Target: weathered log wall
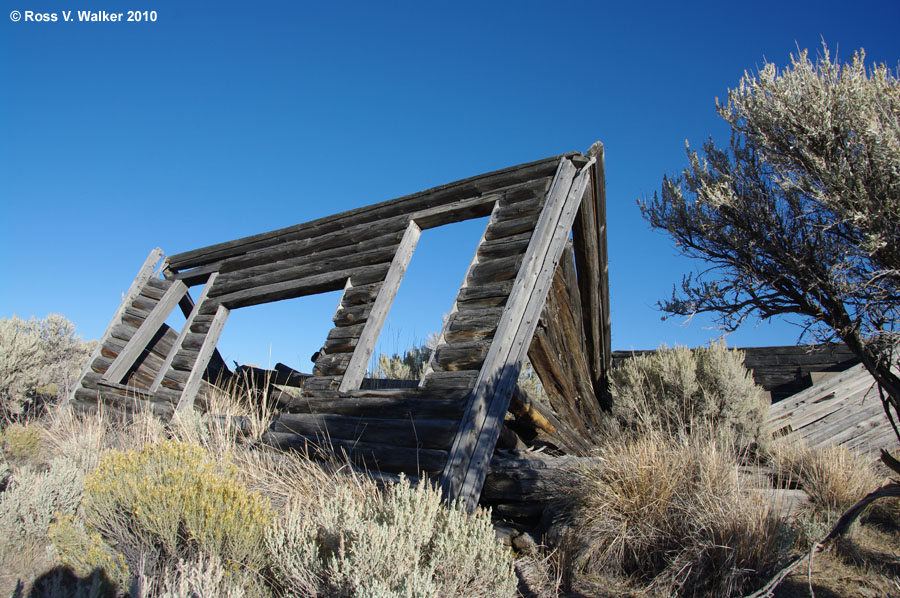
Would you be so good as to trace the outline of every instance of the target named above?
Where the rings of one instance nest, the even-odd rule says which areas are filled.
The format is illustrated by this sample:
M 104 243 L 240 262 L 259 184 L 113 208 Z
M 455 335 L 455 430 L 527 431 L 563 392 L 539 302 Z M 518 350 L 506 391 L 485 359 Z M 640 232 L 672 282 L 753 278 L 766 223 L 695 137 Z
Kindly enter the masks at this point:
M 343 454 L 361 465 L 381 471 L 440 477 L 447 496 L 474 507 L 500 434 L 509 447 L 522 443 L 503 422 L 525 354 L 531 346 L 542 378 L 551 391 L 559 416 L 520 392 L 513 404 L 519 420 L 563 449 L 580 454 L 588 451 L 590 431 L 603 407 L 609 334 L 605 268 L 605 200 L 603 194 L 602 147 L 595 146 L 587 157 L 574 153 L 537 161 L 299 225 L 170 256 L 163 265 L 164 281 L 152 274 L 162 252 L 151 254 L 112 322 L 72 398 L 81 409 L 106 401 L 124 410 L 142 404 L 163 415 L 192 406 L 204 380 L 228 371 L 214 347 L 231 309 L 334 290 L 343 290 L 332 327 L 317 355 L 312 375 L 275 371 L 274 381 L 294 385 L 300 392 L 279 394 L 279 413 L 264 439 L 275 446 Z M 374 389 L 365 379 L 366 366 L 422 230 L 485 215 L 490 217 L 421 381 L 415 387 Z M 177 304 L 188 320 L 180 334 L 163 324 Z M 187 290 L 202 283 L 203 289 L 195 304 Z M 240 375 L 250 379 L 269 375 L 246 368 Z

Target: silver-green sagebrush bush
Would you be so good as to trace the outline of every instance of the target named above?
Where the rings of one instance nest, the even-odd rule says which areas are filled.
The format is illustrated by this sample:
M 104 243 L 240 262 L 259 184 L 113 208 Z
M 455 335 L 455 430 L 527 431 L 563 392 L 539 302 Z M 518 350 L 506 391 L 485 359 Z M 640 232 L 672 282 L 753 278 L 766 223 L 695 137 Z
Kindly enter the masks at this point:
M 29 537 L 35 539 L 46 538 L 53 518 L 60 513 L 74 514 L 82 495 L 82 473 L 72 461 L 65 457 L 54 457 L 45 471 L 38 471 L 28 467 L 22 468 L 9 476 L 6 489 L 0 495 L 0 528 L 3 532 L 0 536 L 0 552 L 12 551 Z
M 883 64 L 866 66 L 864 52 L 854 53 L 848 64 L 833 60 L 824 44 L 819 58 L 813 61 L 805 50 L 791 57 L 790 64 L 782 68 L 767 62 L 756 73 L 745 72 L 737 88 L 729 90 L 727 102 L 717 103 L 718 113 L 733 131 L 726 147 L 708 140 L 699 153 L 688 148 L 688 166 L 676 177 L 665 177 L 659 194 L 639 205 L 650 226 L 667 231 L 683 255 L 705 260 L 702 273 L 686 277 L 661 308 L 670 315 L 685 316 L 709 312 L 726 330 L 734 330 L 749 318 L 765 319 L 789 315 L 820 340 L 840 340 L 850 348 L 882 387 L 894 417 L 900 415 L 900 379 L 893 365 L 900 342 L 900 136 L 900 76 Z
M 382 493 L 372 486 L 362 490 L 345 485 L 333 495 L 321 498 L 313 504 L 295 502 L 289 506 L 284 519 L 276 523 L 267 538 L 273 569 L 291 596 L 348 596 L 373 598 L 451 596 L 507 597 L 515 595 L 516 584 L 511 554 L 496 541 L 488 512 L 479 511 L 472 515 L 442 505 L 439 491 L 423 483 L 413 487 L 402 481 Z
M 67 392 L 76 379 L 93 347 L 92 342 L 83 342 L 75 335 L 75 325 L 59 314 L 50 314 L 46 318 L 25 320 L 14 316 L 0 319 L 0 416 L 7 418 L 18 418 L 35 406 L 41 396 L 51 396 Z
M 764 425 L 769 403 L 743 364 L 743 354 L 736 350 L 729 350 L 723 342 L 715 342 L 707 348 L 689 349 L 682 347 L 671 349 L 662 348 L 654 353 L 632 357 L 611 372 L 614 399 L 613 406 L 614 414 L 628 428 L 640 431 L 660 430 L 670 435 L 711 433 L 740 450 L 752 444 L 765 445 L 769 437 Z

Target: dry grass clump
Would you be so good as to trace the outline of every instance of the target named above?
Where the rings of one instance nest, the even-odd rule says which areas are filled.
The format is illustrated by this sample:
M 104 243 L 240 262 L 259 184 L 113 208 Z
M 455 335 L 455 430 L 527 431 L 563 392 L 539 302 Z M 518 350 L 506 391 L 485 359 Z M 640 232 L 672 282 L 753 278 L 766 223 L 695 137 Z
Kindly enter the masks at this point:
M 818 449 L 813 449 L 800 442 L 781 440 L 775 442 L 769 452 L 773 466 L 779 471 L 781 476 L 795 481 L 808 495 L 812 504 L 820 510 L 838 516 L 885 482 L 885 478 L 877 473 L 871 456 L 865 456 L 841 446 L 829 446 Z
M 628 578 L 656 593 L 675 596 L 713 595 L 735 596 L 755 580 L 756 573 L 771 566 L 785 552 L 790 536 L 787 524 L 776 516 L 768 503 L 758 495 L 744 492 L 733 455 L 721 449 L 715 441 L 671 437 L 657 431 L 635 438 L 608 442 L 600 448 L 596 464 L 579 472 L 570 492 L 575 504 L 564 546 L 573 573 L 589 579 Z
M 752 446 L 765 446 L 769 437 L 764 425 L 769 404 L 743 364 L 743 354 L 736 350 L 728 350 L 723 341 L 706 348 L 690 349 L 683 347 L 668 349 L 664 347 L 652 354 L 633 356 L 611 372 L 614 416 L 628 429 L 641 432 L 660 430 L 672 436 L 712 432 L 721 440 L 742 450 Z

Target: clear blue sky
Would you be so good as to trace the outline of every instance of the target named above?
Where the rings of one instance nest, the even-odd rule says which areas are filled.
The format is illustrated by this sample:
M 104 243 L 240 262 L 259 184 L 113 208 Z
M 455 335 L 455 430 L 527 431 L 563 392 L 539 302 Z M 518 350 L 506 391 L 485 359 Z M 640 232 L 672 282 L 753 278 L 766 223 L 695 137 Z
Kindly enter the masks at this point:
M 864 46 L 870 59 L 896 66 L 900 57 L 900 2 L 601 3 L 507 2 L 177 2 L 146 0 L 136 3 L 2 0 L 0 30 L 0 317 L 64 313 L 87 339 L 99 337 L 147 253 L 157 245 L 169 254 L 309 220 L 484 172 L 572 150 L 584 151 L 598 138 L 606 145 L 610 278 L 614 349 L 653 348 L 661 343 L 699 345 L 720 335 L 705 322 L 662 321 L 655 305 L 686 272 L 703 266 L 678 258 L 668 237 L 648 229 L 634 202 L 658 189 L 663 175 L 685 167 L 684 140 L 698 146 L 709 134 L 723 140 L 727 130 L 714 112 L 714 101 L 766 58 L 783 66 L 797 46 L 816 51 L 822 38 L 844 58 Z M 303 370 L 325 335 L 338 298 L 331 296 L 233 312 L 220 347 L 226 358 L 263 364 L 281 361 Z M 401 288 L 403 317 L 392 316 L 382 348 L 401 348 L 438 328 L 479 234 L 470 228 L 424 238 L 409 272 L 419 280 Z M 156 23 L 64 23 L 62 10 L 125 10 L 156 10 Z M 730 346 L 795 343 L 799 328 L 764 324 L 730 335 Z M 12 10 L 58 14 L 58 22 L 12 22 Z

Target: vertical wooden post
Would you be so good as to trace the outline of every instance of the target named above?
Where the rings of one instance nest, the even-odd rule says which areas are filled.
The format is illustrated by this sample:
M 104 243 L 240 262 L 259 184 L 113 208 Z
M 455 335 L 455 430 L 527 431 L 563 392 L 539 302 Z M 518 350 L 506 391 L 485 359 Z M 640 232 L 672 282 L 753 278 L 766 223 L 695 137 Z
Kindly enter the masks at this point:
M 176 413 L 193 407 L 194 400 L 202 381 L 202 376 L 215 349 L 226 320 L 231 310 L 223 305 L 219 304 L 208 331 L 184 388 L 180 399 L 176 407 Z M 198 306 L 203 304 L 198 301 Z
M 111 334 L 113 327 L 120 323 L 125 310 L 137 296 L 151 277 L 157 264 L 164 254 L 160 248 L 156 248 L 151 251 L 128 290 L 123 296 L 119 307 L 111 319 L 109 324 L 91 354 L 81 374 L 67 396 L 66 402 L 74 400 L 75 391 L 79 388 L 85 375 L 89 372 L 95 360 L 100 356 L 103 345 L 107 342 Z
M 598 142 L 592 145 L 588 153 L 595 161 L 591 169 L 591 184 L 587 190 L 573 227 L 573 235 L 579 292 L 594 391 L 594 395 L 602 408 L 609 409 L 611 405 L 607 380 L 607 376 L 611 363 L 610 322 L 608 286 L 608 266 L 606 228 L 606 212 L 604 158 L 604 147 Z
M 364 379 L 368 362 L 374 350 L 375 345 L 420 236 L 422 230 L 414 221 L 410 221 L 392 261 L 383 284 L 379 291 L 339 387 L 340 393 L 358 389 Z

